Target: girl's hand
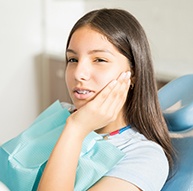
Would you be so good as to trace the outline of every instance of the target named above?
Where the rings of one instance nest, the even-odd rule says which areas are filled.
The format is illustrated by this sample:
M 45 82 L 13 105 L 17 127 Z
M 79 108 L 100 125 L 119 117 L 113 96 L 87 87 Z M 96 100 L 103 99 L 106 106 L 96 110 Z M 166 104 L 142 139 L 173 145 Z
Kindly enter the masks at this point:
M 93 99 L 79 109 L 68 118 L 66 125 L 58 141 L 55 146 L 49 159 L 40 182 L 38 189 L 40 191 L 47 190 L 56 190 L 74 190 L 74 185 L 76 172 L 79 158 L 82 146 L 82 142 L 87 134 L 94 130 L 101 128 L 105 126 L 116 119 L 118 114 L 122 108 L 125 101 L 130 84 L 130 73 L 122 73 L 118 79 L 111 82 Z
M 130 77 L 131 73 L 129 72 L 124 72 L 117 78 L 119 79 L 111 81 L 93 100 L 92 100 L 79 109 L 68 118 L 67 123 L 71 124 L 68 126 L 72 126 L 76 128 L 76 131 L 80 130 L 81 133 L 84 133 L 84 137 L 85 136 L 92 131 L 95 130 L 99 129 L 107 125 L 116 119 L 125 102 L 130 85 Z

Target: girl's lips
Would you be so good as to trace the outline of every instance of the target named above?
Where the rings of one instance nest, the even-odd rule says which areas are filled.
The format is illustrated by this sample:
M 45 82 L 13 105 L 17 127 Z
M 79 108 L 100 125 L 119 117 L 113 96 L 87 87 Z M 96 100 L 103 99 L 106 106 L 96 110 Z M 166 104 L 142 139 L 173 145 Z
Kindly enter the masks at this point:
M 94 95 L 94 92 L 90 90 L 86 89 L 77 89 L 79 88 L 76 89 L 73 91 L 75 98 L 80 99 L 86 99 Z

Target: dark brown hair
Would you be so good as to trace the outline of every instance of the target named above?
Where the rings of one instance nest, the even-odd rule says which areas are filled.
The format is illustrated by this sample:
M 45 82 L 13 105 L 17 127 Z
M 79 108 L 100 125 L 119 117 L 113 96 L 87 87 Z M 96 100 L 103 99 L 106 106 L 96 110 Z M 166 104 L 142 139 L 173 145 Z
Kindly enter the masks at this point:
M 162 146 L 168 159 L 170 168 L 173 162 L 173 149 L 166 124 L 161 111 L 158 100 L 157 92 L 157 88 L 155 80 L 154 75 L 150 50 L 147 38 L 145 33 L 142 27 L 138 21 L 128 12 L 124 10 L 116 9 L 101 9 L 99 10 L 91 11 L 78 20 L 72 29 L 69 36 L 67 43 L 68 48 L 71 37 L 75 31 L 81 27 L 85 26 L 89 26 L 93 29 L 107 37 L 107 38 L 118 50 L 121 53 L 128 58 L 132 72 L 132 80 L 133 88 L 129 90 L 128 94 L 127 99 L 124 106 L 124 116 L 126 123 L 131 125 L 137 128 L 139 132 L 143 134 L 146 138 L 155 142 Z

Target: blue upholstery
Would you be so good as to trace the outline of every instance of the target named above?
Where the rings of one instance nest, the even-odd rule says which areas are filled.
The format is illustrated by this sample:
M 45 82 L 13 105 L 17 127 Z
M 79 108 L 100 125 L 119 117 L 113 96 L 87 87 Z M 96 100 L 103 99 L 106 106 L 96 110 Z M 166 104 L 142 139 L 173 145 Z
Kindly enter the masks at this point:
M 189 74 L 191 75 L 186 75 L 178 78 L 170 82 L 160 89 L 158 93 L 159 99 L 163 113 L 168 125 L 168 127 L 171 133 L 172 141 L 174 147 L 176 151 L 177 157 L 175 161 L 174 167 L 171 173 L 171 178 L 167 181 L 162 190 L 163 191 L 193 191 L 193 148 L 192 150 L 193 142 L 193 74 Z M 171 110 L 171 106 L 173 107 Z
M 192 150 L 193 142 L 193 130 L 191 129 L 186 131 L 178 133 L 172 138 L 172 142 L 174 147 L 176 151 L 177 157 L 174 166 L 173 170 L 171 173 L 171 178 L 167 181 L 162 190 L 163 191 L 193 191 L 193 154 Z
M 163 113 L 168 125 L 169 130 L 172 131 L 179 131 L 183 130 L 188 129 L 193 126 L 193 74 L 189 74 L 191 75 L 186 75 L 178 78 L 165 85 L 164 87 L 160 89 L 158 94 L 159 98 L 159 99 Z M 173 109 L 169 109 L 173 106 L 174 108 L 175 104 L 177 108 L 172 110 Z

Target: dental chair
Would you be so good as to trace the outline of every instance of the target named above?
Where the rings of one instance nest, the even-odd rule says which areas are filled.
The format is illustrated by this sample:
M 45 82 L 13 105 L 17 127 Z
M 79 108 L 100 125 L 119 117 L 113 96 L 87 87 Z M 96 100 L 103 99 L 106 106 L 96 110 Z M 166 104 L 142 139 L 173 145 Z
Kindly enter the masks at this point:
M 193 74 L 189 74 L 178 78 L 170 82 L 160 89 L 158 92 L 159 99 L 165 120 L 166 120 L 170 134 L 172 139 L 172 143 L 176 152 L 176 157 L 174 163 L 174 167 L 171 172 L 167 182 L 166 183 L 161 191 L 193 191 L 193 131 Z

